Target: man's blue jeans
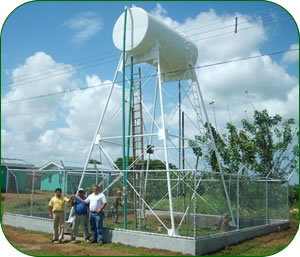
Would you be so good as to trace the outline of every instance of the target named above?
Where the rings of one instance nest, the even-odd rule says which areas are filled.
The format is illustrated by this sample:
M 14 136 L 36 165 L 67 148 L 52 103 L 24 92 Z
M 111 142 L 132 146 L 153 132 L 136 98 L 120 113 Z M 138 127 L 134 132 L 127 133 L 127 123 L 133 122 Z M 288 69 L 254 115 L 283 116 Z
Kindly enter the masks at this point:
M 104 242 L 103 235 L 103 213 L 99 214 L 99 215 L 96 213 L 90 212 L 89 219 L 90 224 L 92 233 L 93 241 L 96 242 Z

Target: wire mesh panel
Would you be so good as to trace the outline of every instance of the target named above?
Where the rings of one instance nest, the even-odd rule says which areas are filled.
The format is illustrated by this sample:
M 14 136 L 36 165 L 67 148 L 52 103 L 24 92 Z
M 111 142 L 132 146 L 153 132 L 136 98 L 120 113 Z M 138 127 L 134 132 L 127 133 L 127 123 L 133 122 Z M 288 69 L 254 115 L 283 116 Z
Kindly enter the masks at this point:
M 4 208 L 4 212 L 17 213 L 22 214 L 22 210 L 21 205 L 23 200 L 19 192 L 20 190 L 19 186 L 20 180 L 20 176 L 17 176 L 17 175 L 16 171 L 12 171 L 8 169 L 7 168 L 6 192 L 5 197 Z M 21 173 L 24 178 L 25 174 L 24 171 Z
M 4 212 L 47 218 L 48 214 L 48 204 L 56 188 L 61 188 L 64 196 L 69 197 L 77 192 L 79 184 L 86 192 L 87 197 L 93 190 L 93 185 L 98 184 L 107 198 L 107 206 L 104 210 L 104 227 L 125 229 L 124 219 L 126 218 L 126 229 L 140 231 L 163 234 L 169 234 L 173 226 L 178 236 L 199 237 L 251 227 L 273 223 L 279 220 L 288 220 L 288 182 L 283 180 L 259 179 L 248 176 L 238 176 L 234 174 L 225 174 L 210 172 L 190 170 L 181 171 L 175 170 L 170 171 L 170 182 L 168 187 L 168 177 L 166 171 L 128 171 L 126 185 L 123 184 L 123 171 L 108 171 L 104 172 L 92 171 L 86 172 L 82 177 L 82 171 L 66 170 L 39 171 L 35 170 L 7 170 L 6 191 L 4 205 Z M 66 204 L 65 212 L 67 221 L 71 208 L 71 204 Z M 127 196 L 127 203 L 123 201 L 125 192 Z M 124 214 L 124 205 L 128 208 Z M 119 202 L 116 207 L 116 198 Z
M 248 177 L 244 177 L 240 181 L 239 189 L 240 191 L 239 195 L 240 197 L 239 202 L 240 200 L 239 228 L 252 227 L 252 226 L 263 225 L 267 223 L 266 216 L 267 211 L 266 207 L 266 200 L 267 196 L 266 185 L 263 181 L 258 181 L 252 180 Z
M 268 196 L 267 200 L 268 212 L 268 217 L 271 223 L 273 219 L 281 219 L 286 220 L 289 218 L 288 203 L 288 182 L 284 181 L 268 181 L 267 184 Z

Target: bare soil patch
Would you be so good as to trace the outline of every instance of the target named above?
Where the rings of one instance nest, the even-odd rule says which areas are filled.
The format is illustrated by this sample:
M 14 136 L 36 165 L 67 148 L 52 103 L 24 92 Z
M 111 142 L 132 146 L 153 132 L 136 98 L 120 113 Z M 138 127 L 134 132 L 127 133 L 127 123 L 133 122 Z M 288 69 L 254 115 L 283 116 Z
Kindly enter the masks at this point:
M 17 246 L 18 249 L 24 252 L 31 250 L 40 250 L 52 252 L 57 253 L 68 256 L 112 256 L 121 255 L 126 256 L 130 255 L 119 251 L 112 250 L 104 246 L 94 247 L 83 246 L 78 244 L 62 243 L 64 244 L 52 244 L 49 239 L 44 236 L 37 234 L 32 234 L 28 235 L 19 233 L 11 227 L 3 226 L 4 232 L 8 239 L 12 244 Z

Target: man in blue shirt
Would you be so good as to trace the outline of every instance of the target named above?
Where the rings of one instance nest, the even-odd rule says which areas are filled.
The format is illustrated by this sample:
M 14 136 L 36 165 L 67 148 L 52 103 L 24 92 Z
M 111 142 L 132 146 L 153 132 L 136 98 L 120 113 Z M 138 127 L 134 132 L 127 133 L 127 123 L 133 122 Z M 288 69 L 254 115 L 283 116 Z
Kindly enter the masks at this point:
M 75 214 L 73 224 L 73 228 L 71 238 L 72 240 L 76 240 L 76 236 L 77 236 L 80 224 L 82 225 L 84 237 L 87 242 L 89 242 L 88 222 L 88 205 L 81 203 L 78 199 L 74 198 L 73 198 L 71 203 L 73 207 L 74 205 L 75 210 Z M 79 188 L 78 194 L 78 198 L 82 200 L 86 200 L 88 198 L 85 196 L 85 192 L 83 188 Z

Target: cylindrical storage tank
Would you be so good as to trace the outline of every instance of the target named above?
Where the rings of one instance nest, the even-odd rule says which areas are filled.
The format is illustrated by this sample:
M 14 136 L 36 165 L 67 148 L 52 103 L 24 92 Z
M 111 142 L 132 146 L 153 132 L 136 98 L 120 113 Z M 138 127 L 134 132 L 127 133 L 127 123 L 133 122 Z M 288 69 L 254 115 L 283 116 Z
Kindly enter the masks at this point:
M 153 50 L 156 46 L 156 42 L 158 42 L 160 49 L 160 55 L 161 69 L 163 73 L 168 73 L 176 71 L 184 71 L 187 67 L 192 66 L 197 62 L 198 52 L 196 45 L 186 39 L 176 31 L 169 27 L 141 8 L 133 7 L 127 10 L 126 37 L 126 52 L 140 60 L 153 64 L 149 56 L 153 56 Z M 124 14 L 123 12 L 115 24 L 113 31 L 113 41 L 115 45 L 119 50 L 123 51 L 124 23 Z M 176 79 L 168 79 L 172 81 Z

